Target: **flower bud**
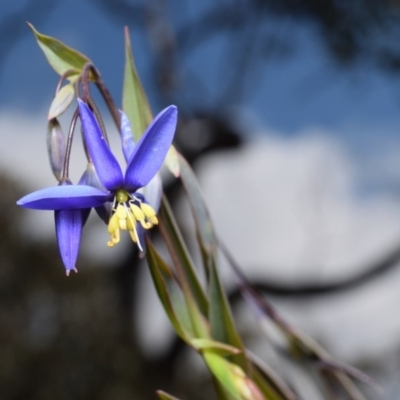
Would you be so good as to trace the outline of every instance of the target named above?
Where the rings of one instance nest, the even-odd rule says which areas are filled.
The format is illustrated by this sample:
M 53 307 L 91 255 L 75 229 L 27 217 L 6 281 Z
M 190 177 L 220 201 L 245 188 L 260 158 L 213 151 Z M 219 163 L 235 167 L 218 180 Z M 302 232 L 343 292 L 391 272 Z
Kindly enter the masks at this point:
M 257 385 L 248 377 L 246 375 L 243 370 L 239 367 L 235 365 L 232 368 L 234 386 L 235 386 L 239 394 L 241 399 L 246 400 L 265 400 L 265 399 Z
M 65 156 L 65 139 L 60 125 L 57 119 L 53 119 L 48 122 L 47 139 L 47 146 L 50 164 L 53 173 L 57 180 L 60 181 L 62 174 Z
M 67 84 L 60 89 L 57 93 L 52 102 L 48 114 L 48 120 L 56 118 L 65 112 L 69 106 L 72 102 L 75 96 L 75 92 L 74 88 L 72 84 Z

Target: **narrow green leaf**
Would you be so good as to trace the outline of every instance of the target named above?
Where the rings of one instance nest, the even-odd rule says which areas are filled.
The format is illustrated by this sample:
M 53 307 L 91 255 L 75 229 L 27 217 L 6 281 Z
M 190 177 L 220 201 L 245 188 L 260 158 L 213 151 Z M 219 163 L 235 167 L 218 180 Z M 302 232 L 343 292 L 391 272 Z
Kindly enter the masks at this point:
M 169 267 L 159 255 L 150 241 L 147 239 L 147 246 L 146 257 L 157 292 L 161 302 L 176 332 L 183 340 L 188 341 L 193 335 L 185 330 L 176 314 L 172 303 L 171 296 L 168 290 L 166 282 L 164 278 L 163 273 L 170 271 Z M 172 277 L 172 272 L 170 272 L 170 276 Z M 180 314 L 182 317 L 182 309 Z
M 243 343 L 236 329 L 230 307 L 224 290 L 221 284 L 214 261 L 214 257 L 210 261 L 209 269 L 210 273 L 209 286 L 209 297 L 210 301 L 209 310 L 209 319 L 211 326 L 211 333 L 213 338 L 218 341 L 225 343 L 242 350 L 242 353 L 232 356 L 232 360 L 247 372 L 249 371 L 249 365 L 246 357 Z
M 156 392 L 157 396 L 162 400 L 179 400 L 179 399 L 163 391 L 159 390 L 157 391 Z
M 34 28 L 32 24 L 28 23 L 28 25 L 33 32 L 40 47 L 44 53 L 49 63 L 58 74 L 62 75 L 71 70 L 71 74 L 67 78 L 72 82 L 78 78 L 85 64 L 91 62 L 90 59 L 81 53 L 67 46 L 60 41 L 49 36 L 41 34 Z
M 214 253 L 217 245 L 217 240 L 211 219 L 195 176 L 191 168 L 183 157 L 179 154 L 180 176 L 189 200 L 193 215 L 195 220 L 196 228 L 204 261 L 209 279 L 209 297 L 210 301 L 209 310 L 209 319 L 211 326 L 212 337 L 218 341 L 225 343 L 241 350 L 243 352 L 233 357 L 237 364 L 241 366 L 244 370 L 248 371 L 248 363 L 244 351 L 244 347 L 235 325 L 225 292 L 220 282 L 217 270 L 216 270 Z
M 122 102 L 124 111 L 130 121 L 135 142 L 137 143 L 144 132 L 152 120 L 152 115 L 146 94 L 143 88 L 135 66 L 134 59 L 132 53 L 128 27 L 125 27 L 125 64 L 123 88 Z
M 197 338 L 209 338 L 210 336 L 208 323 L 205 318 L 201 313 L 190 292 L 185 290 L 184 285 L 176 279 L 178 279 L 159 254 L 148 239 L 148 253 L 147 258 L 155 285 L 161 301 L 170 319 L 172 324 L 179 336 L 190 344 L 190 339 Z
M 132 51 L 128 28 L 125 26 L 125 64 L 124 73 L 123 92 L 122 99 L 123 109 L 127 116 L 131 124 L 134 139 L 136 144 L 151 122 L 153 118 L 147 97 L 136 69 Z M 172 145 L 166 156 L 165 164 L 170 171 L 175 177 L 179 177 L 179 163 L 177 157 L 177 152 L 174 146 Z
M 235 383 L 235 378 L 234 374 L 232 370 L 235 366 L 226 360 L 222 357 L 212 352 L 204 352 L 203 357 L 207 365 L 211 372 L 218 381 L 234 400 L 243 400 L 243 399 L 238 390 Z
M 201 338 L 196 338 L 189 340 L 192 346 L 199 351 L 204 350 L 214 351 L 213 352 L 222 356 L 233 354 L 237 354 L 242 351 L 232 346 L 227 345 L 223 343 L 215 341 L 211 339 Z
M 209 324 L 204 315 L 200 311 L 197 303 L 196 303 L 188 285 L 183 283 L 182 287 L 182 291 L 188 308 L 188 312 L 192 325 L 192 326 L 197 338 L 210 338 Z
M 217 240 L 212 221 L 196 177 L 192 169 L 183 156 L 179 154 L 178 156 L 180 171 L 180 175 L 191 209 L 195 222 L 201 244 L 205 251 L 209 254 L 215 250 L 217 246 Z
M 214 385 L 218 400 L 232 400 L 232 397 L 219 380 L 213 375 L 212 374 L 213 385 Z
M 75 96 L 75 92 L 74 88 L 72 84 L 67 84 L 60 89 L 57 93 L 52 102 L 50 106 L 48 116 L 48 120 L 56 118 L 60 115 L 64 113 L 72 102 Z
M 283 400 L 285 399 L 270 397 L 264 397 L 264 396 L 255 382 L 247 376 L 243 370 L 238 366 L 230 362 L 213 352 L 205 351 L 203 353 L 203 357 L 209 369 L 222 385 L 233 399 L 238 400 Z
M 192 260 L 173 215 L 165 195 L 162 200 L 161 208 L 159 216 L 160 220 L 159 228 L 161 232 L 179 276 L 182 276 L 182 281 L 187 281 L 194 299 L 201 312 L 204 316 L 208 316 L 208 301 L 200 282 Z

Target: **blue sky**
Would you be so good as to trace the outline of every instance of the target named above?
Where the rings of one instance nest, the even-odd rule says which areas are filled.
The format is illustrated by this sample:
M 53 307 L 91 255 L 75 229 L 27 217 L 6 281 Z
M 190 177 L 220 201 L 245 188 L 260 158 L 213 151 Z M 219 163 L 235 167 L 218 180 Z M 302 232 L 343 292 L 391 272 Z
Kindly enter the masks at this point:
M 181 109 L 197 110 L 217 108 L 221 112 L 234 108 L 236 115 L 250 115 L 255 123 L 247 132 L 269 132 L 284 138 L 299 137 L 311 131 L 336 138 L 355 163 L 359 176 L 359 187 L 354 190 L 363 195 L 377 191 L 394 191 L 397 196 L 400 179 L 400 170 L 393 160 L 400 159 L 400 86 L 396 75 L 385 74 L 365 60 L 346 67 L 335 64 L 322 43 L 316 27 L 312 23 L 296 22 L 289 18 L 272 19 L 261 25 L 260 30 L 271 33 L 280 41 L 290 43 L 289 56 L 279 54 L 255 66 L 254 79 L 245 79 L 240 100 L 227 98 L 220 104 L 220 98 L 237 69 L 237 64 L 228 67 L 222 62 L 229 52 L 235 52 L 235 40 L 223 34 L 209 39 L 187 51 L 177 49 L 177 58 L 181 71 L 182 92 L 176 98 Z M 22 34 L 7 55 L 0 71 L 0 110 L 4 113 L 22 114 L 42 121 L 51 102 L 58 77 L 47 63 L 24 21 L 30 21 L 40 32 L 56 37 L 90 57 L 100 70 L 116 101 L 120 102 L 122 74 L 124 65 L 123 25 L 129 25 L 137 67 L 155 112 L 167 105 L 160 102 L 155 90 L 152 52 L 149 41 L 137 19 L 112 19 L 106 10 L 96 6 L 94 1 L 72 0 L 68 2 L 56 1 L 48 13 L 36 8 L 16 22 Z M 194 0 L 180 2 L 171 0 L 164 11 L 170 18 L 173 30 L 184 25 L 189 26 L 196 16 L 206 12 L 214 4 L 211 0 L 199 3 Z M 1 4 L 4 21 L 10 19 L 15 11 L 22 8 L 26 2 L 21 0 Z M 261 44 L 255 42 L 248 54 L 252 57 Z M 52 4 L 52 0 L 39 0 L 35 4 Z
M 285 135 L 292 135 L 311 127 L 318 127 L 358 141 L 360 136 L 396 136 L 400 122 L 398 77 L 384 74 L 364 61 L 347 68 L 335 66 L 321 43 L 315 26 L 286 19 L 267 21 L 262 29 L 271 30 L 283 39 L 289 38 L 294 51 L 290 56 L 271 59 L 257 67 L 257 81 L 247 81 L 240 104 L 226 104 L 218 106 L 239 105 L 250 109 L 263 124 Z M 72 0 L 68 2 L 57 2 L 52 10 L 46 17 L 35 15 L 24 15 L 39 31 L 56 37 L 87 54 L 99 68 L 116 99 L 120 98 L 121 73 L 123 69 L 123 24 L 131 25 L 131 35 L 139 71 L 155 108 L 163 106 L 157 103 L 152 84 L 151 54 L 148 41 L 129 19 L 117 21 L 110 19 L 106 11 L 93 5 L 92 1 Z M 36 112 L 48 106 L 58 77 L 47 65 L 31 34 L 26 26 L 25 33 L 7 56 L 0 74 L 0 107 L 8 109 L 19 108 L 27 112 Z M 198 107 L 208 108 L 214 106 L 216 98 L 226 88 L 227 80 L 234 71 L 220 70 L 220 61 L 226 54 L 229 44 L 226 36 L 222 35 L 204 43 L 182 58 L 178 48 L 178 59 L 182 66 L 184 83 L 195 93 L 205 93 L 194 98 Z M 204 1 L 202 6 L 193 0 L 188 0 L 183 10 L 176 1 L 169 2 L 169 12 L 174 27 L 182 24 L 185 17 L 188 21 L 213 3 Z M 2 14 L 5 19 L 25 4 L 24 0 L 2 3 Z M 202 78 L 205 87 L 201 88 L 191 81 L 192 74 Z

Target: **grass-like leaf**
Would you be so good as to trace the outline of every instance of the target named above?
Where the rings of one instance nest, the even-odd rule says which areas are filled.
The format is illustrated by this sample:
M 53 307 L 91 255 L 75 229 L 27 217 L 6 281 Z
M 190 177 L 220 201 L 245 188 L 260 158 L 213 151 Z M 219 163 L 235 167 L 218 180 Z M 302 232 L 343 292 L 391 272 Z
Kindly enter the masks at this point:
M 136 144 L 152 120 L 152 115 L 146 94 L 145 93 L 136 69 L 132 52 L 128 28 L 125 26 L 125 63 L 123 87 L 122 102 L 124 111 L 130 120 L 134 139 Z
M 62 42 L 52 37 L 39 33 L 32 24 L 28 23 L 28 25 L 34 34 L 37 41 L 40 47 L 44 53 L 49 63 L 60 76 L 68 73 L 67 79 L 73 82 L 78 78 L 83 69 L 84 65 L 91 62 L 90 59 L 81 53 L 67 46 Z
M 155 392 L 156 393 L 160 400 L 179 400 L 179 399 L 163 391 L 159 390 Z
M 186 342 L 194 335 L 187 331 L 182 323 L 183 311 L 181 306 L 179 315 L 180 313 L 181 321 L 177 316 L 174 309 L 173 304 L 166 280 L 169 274 L 169 279 L 173 279 L 173 273 L 162 258 L 158 254 L 150 240 L 147 240 L 147 249 L 146 256 L 155 287 L 161 302 L 176 332 Z
M 162 200 L 160 215 L 160 223 L 159 227 L 172 259 L 177 271 L 178 276 L 182 284 L 187 283 L 195 301 L 204 316 L 208 316 L 208 301 L 203 288 L 200 283 L 193 261 L 189 253 L 178 226 L 176 222 L 165 195 Z

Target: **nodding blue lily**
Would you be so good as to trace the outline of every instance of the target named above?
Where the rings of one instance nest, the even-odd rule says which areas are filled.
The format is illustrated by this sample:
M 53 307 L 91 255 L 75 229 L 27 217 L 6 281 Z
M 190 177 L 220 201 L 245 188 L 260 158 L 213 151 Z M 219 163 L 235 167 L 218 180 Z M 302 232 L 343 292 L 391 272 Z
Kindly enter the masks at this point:
M 147 204 L 151 206 L 157 214 L 161 204 L 162 190 L 162 180 L 159 172 L 157 172 L 147 185 L 139 190 L 139 192 L 144 198 Z M 126 162 L 129 163 L 135 147 L 135 144 L 129 119 L 123 111 L 120 111 L 121 117 L 121 139 L 122 149 Z M 143 257 L 145 253 L 145 243 L 144 238 L 145 234 L 145 230 L 142 226 L 138 226 L 137 232 L 139 238 L 138 242 L 141 243 L 143 248 L 140 253 L 140 257 Z
M 137 230 L 138 222 L 144 229 L 148 229 L 158 222 L 155 211 L 137 191 L 148 184 L 160 169 L 173 140 L 177 122 L 177 107 L 172 105 L 160 112 L 152 122 L 140 140 L 130 153 L 128 163 L 125 174 L 123 174 L 118 162 L 112 153 L 91 110 L 82 100 L 78 99 L 81 123 L 88 152 L 98 176 L 106 191 L 91 186 L 65 184 L 36 191 L 21 198 L 17 203 L 22 207 L 41 210 L 68 210 L 85 209 L 102 206 L 108 202 L 112 202 L 112 214 L 108 224 L 108 231 L 110 235 L 108 246 L 112 247 L 119 242 L 121 229 L 129 231 L 131 238 L 142 250 Z M 70 242 L 76 242 L 71 239 L 78 237 L 73 228 L 73 216 L 69 217 L 69 213 L 64 213 L 63 223 L 59 225 L 58 237 L 68 237 Z

